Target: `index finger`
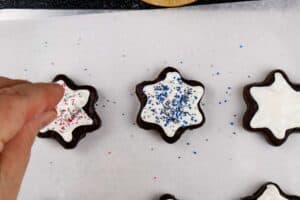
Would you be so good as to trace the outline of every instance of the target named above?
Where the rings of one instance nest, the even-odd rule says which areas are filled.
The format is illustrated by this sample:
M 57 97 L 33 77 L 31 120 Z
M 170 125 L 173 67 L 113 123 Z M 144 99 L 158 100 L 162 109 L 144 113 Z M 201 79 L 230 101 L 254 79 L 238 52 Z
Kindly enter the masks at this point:
M 57 84 L 47 83 L 39 83 L 35 84 L 28 83 L 24 84 L 19 84 L 15 86 L 10 88 L 5 88 L 6 92 L 0 90 L 0 122 L 1 120 L 0 129 L 0 142 L 6 143 L 10 139 L 17 134 L 18 131 L 22 129 L 26 122 L 30 120 L 38 114 L 49 111 L 55 107 L 61 98 L 64 92 L 63 88 Z

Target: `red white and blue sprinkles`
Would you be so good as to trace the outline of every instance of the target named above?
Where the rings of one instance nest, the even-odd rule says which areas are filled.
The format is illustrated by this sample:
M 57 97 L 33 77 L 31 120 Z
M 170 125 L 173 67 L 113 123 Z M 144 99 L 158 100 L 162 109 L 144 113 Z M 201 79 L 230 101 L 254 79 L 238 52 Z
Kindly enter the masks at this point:
M 198 105 L 204 93 L 204 88 L 201 86 L 191 86 L 184 82 L 178 72 L 168 72 L 165 79 L 161 81 L 154 84 L 145 86 L 143 89 L 144 94 L 147 96 L 147 102 L 143 109 L 141 113 L 141 117 L 143 121 L 156 124 L 160 126 L 168 137 L 173 137 L 178 129 L 182 127 L 187 127 L 193 125 L 199 124 L 205 119 L 199 109 Z

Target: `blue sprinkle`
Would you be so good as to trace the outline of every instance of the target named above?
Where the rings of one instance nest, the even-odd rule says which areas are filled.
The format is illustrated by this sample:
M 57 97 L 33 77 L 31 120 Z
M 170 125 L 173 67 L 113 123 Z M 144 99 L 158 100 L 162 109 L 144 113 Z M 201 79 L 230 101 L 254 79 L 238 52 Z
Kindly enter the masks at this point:
M 233 126 L 234 124 L 234 122 L 230 122 L 230 125 Z
M 169 90 L 169 86 L 165 85 L 162 85 L 163 90 L 167 90 L 165 91 Z

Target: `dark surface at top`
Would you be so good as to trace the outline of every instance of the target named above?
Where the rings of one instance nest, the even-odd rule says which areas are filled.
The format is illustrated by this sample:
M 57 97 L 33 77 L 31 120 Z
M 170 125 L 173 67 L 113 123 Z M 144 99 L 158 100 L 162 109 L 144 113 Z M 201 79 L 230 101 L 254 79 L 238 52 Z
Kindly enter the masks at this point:
M 149 5 L 145 3 L 140 0 L 0 0 L 0 8 L 27 8 L 58 9 L 143 9 L 156 8 L 153 6 Z M 201 4 L 220 3 L 227 2 L 248 1 L 246 0 L 200 0 L 193 4 Z

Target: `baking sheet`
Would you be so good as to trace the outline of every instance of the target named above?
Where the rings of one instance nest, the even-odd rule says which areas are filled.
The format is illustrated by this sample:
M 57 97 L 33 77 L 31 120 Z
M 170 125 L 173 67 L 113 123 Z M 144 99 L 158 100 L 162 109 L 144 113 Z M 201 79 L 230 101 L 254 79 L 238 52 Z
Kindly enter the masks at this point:
M 0 21 L 0 63 L 1 75 L 38 81 L 49 81 L 58 73 L 66 74 L 81 84 L 91 84 L 98 89 L 100 96 L 97 109 L 103 121 L 102 128 L 88 135 L 75 150 L 67 151 L 54 141 L 45 139 L 37 139 L 32 152 L 32 156 L 19 198 L 23 200 L 68 200 L 125 199 L 136 200 L 147 199 L 156 200 L 160 194 L 167 192 L 175 194 L 179 199 L 192 200 L 238 199 L 255 191 L 259 185 L 266 181 L 275 181 L 289 193 L 300 194 L 300 162 L 298 158 L 300 149 L 300 135 L 292 135 L 282 147 L 277 148 L 269 145 L 261 135 L 245 131 L 241 126 L 241 119 L 246 107 L 242 98 L 242 89 L 245 84 L 263 80 L 269 71 L 278 68 L 285 69 L 293 82 L 300 82 L 300 40 L 300 1 L 273 1 L 274 5 L 262 3 L 248 6 L 205 7 L 147 11 L 100 13 L 26 20 Z M 134 93 L 135 85 L 144 80 L 154 79 L 164 66 L 173 66 L 178 68 L 186 78 L 200 80 L 206 87 L 203 109 L 207 119 L 203 127 L 192 131 L 187 131 L 176 144 L 170 145 L 164 142 L 155 132 L 143 130 L 136 126 L 135 120 L 139 107 L 139 103 Z

